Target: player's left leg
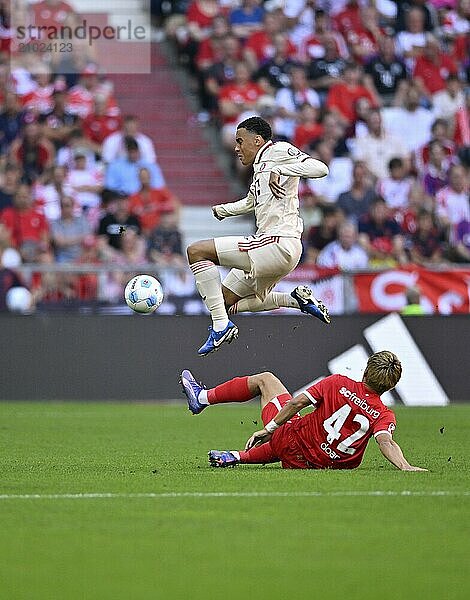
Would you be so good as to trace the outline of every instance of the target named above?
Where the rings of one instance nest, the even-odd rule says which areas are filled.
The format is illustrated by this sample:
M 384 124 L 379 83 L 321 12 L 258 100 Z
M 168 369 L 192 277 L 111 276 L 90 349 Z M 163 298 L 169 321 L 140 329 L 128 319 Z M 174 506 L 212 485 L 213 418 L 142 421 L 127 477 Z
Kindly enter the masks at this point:
M 243 298 L 229 306 L 228 316 L 244 312 L 256 312 L 274 310 L 280 308 L 293 308 L 316 317 L 328 324 L 331 322 L 328 310 L 322 301 L 314 296 L 312 290 L 307 286 L 302 285 L 295 288 L 290 294 L 286 293 L 273 291 L 268 293 L 263 301 L 256 296 L 251 296 Z
M 198 383 L 191 372 L 188 370 L 183 370 L 180 380 L 185 394 L 187 398 L 189 410 L 194 414 L 198 414 L 208 406 L 215 404 L 233 402 L 244 402 L 254 398 L 259 395 L 261 396 L 261 410 L 274 398 L 278 396 L 288 394 L 287 390 L 280 380 L 273 373 L 266 372 L 250 376 L 236 377 L 213 388 L 207 389 L 202 383 Z
M 293 238 L 279 238 L 277 241 L 254 247 L 247 251 L 252 267 L 249 275 L 237 270 L 232 270 L 223 281 L 224 296 L 229 310 L 227 314 L 231 315 L 243 312 L 256 312 L 274 310 L 282 307 L 298 309 L 307 314 L 313 315 L 326 323 L 330 323 L 329 313 L 322 301 L 317 299 L 308 286 L 297 286 L 290 294 L 271 291 L 276 284 L 296 267 L 301 253 L 301 245 L 300 240 Z M 229 296 L 226 291 L 233 292 Z M 234 297 L 239 296 L 239 301 Z

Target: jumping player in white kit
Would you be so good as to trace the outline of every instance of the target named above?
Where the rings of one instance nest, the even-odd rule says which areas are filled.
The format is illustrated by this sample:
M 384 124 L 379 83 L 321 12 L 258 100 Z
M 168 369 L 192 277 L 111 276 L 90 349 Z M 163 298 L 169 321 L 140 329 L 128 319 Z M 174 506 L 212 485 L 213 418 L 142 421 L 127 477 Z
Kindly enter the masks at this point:
M 242 165 L 253 165 L 253 180 L 247 196 L 239 201 L 213 206 L 213 214 L 218 220 L 254 212 L 257 226 L 256 234 L 252 236 L 229 236 L 195 242 L 187 248 L 188 261 L 196 280 L 196 286 L 212 317 L 212 324 L 208 338 L 197 352 L 203 356 L 215 351 L 225 342 L 231 343 L 238 335 L 238 328 L 227 316 L 241 312 L 259 312 L 284 307 L 297 308 L 320 319 L 326 323 L 330 323 L 328 311 L 322 302 L 316 299 L 307 286 L 298 286 L 290 294 L 271 291 L 275 284 L 294 269 L 300 260 L 302 249 L 301 239 L 303 224 L 299 216 L 298 186 L 300 177 L 311 178 L 320 178 L 329 174 L 327 165 L 311 157 L 288 142 L 272 142 L 272 131 L 269 123 L 259 117 L 251 117 L 237 125 L 235 151 Z M 217 265 L 218 265 L 232 268 L 222 283 Z

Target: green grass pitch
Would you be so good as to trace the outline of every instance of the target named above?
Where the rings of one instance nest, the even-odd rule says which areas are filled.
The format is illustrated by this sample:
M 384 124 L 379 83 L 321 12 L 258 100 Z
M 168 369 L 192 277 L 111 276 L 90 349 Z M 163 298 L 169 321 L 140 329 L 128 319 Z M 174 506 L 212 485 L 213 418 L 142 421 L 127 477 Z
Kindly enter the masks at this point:
M 238 449 L 259 425 L 259 406 L 255 404 L 217 406 L 194 418 L 182 404 L 52 403 L 0 403 L 1 468 L 0 473 L 0 599 L 5 600 L 169 600 L 320 599 L 467 600 L 470 596 L 469 558 L 470 554 L 469 405 L 443 408 L 396 408 L 398 424 L 396 438 L 412 463 L 430 468 L 430 473 L 401 473 L 383 460 L 372 440 L 363 464 L 357 471 L 284 471 L 275 465 L 209 469 L 206 456 L 208 449 Z

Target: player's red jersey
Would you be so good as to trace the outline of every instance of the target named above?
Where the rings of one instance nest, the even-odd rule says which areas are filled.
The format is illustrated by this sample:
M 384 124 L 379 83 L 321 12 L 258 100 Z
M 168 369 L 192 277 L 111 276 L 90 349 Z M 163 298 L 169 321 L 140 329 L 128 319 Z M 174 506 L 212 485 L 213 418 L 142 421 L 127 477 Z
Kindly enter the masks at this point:
M 300 454 L 299 459 L 305 459 L 305 468 L 313 468 L 350 469 L 358 467 L 361 462 L 369 439 L 381 432 L 392 434 L 396 426 L 395 414 L 382 403 L 379 396 L 364 384 L 341 375 L 332 375 L 309 387 L 305 393 L 313 402 L 316 410 L 292 422 L 288 427 L 294 443 Z M 282 428 L 275 432 L 271 444 L 282 460 L 282 449 L 276 448 L 275 438 L 277 431 L 281 432 Z

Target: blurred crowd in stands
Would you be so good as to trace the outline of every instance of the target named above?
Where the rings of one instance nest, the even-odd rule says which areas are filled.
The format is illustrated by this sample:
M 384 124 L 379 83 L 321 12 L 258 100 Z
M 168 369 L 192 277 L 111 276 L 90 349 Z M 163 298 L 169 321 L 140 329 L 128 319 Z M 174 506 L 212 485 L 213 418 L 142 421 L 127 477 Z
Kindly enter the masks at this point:
M 233 156 L 234 133 L 237 122 L 255 113 L 271 122 L 276 140 L 287 140 L 330 166 L 327 178 L 302 182 L 300 199 L 305 228 L 303 261 L 308 264 L 349 269 L 390 266 L 412 262 L 421 265 L 470 262 L 470 216 L 469 195 L 470 139 L 470 0 L 265 0 L 182 0 L 172 3 L 171 15 L 162 11 L 161 23 L 195 81 L 201 104 L 200 121 L 214 121 L 220 129 L 222 143 Z M 233 162 L 234 171 L 248 183 L 248 175 Z
M 201 108 L 199 122 L 216 124 L 224 147 L 232 158 L 234 175 L 248 185 L 250 176 L 233 158 L 234 133 L 238 121 L 257 113 L 271 122 L 276 140 L 288 140 L 329 166 L 328 178 L 300 182 L 301 215 L 305 224 L 303 263 L 347 270 L 412 263 L 423 265 L 470 263 L 470 209 L 469 204 L 470 128 L 470 0 L 173 0 L 150 0 L 155 24 L 176 50 L 197 91 Z M 7 270 L 0 278 L 6 281 L 20 264 L 122 264 L 123 271 L 83 275 L 35 272 L 27 283 L 38 301 L 97 298 L 112 302 L 121 297 L 123 286 L 134 265 L 151 262 L 157 266 L 181 266 L 185 264 L 178 224 L 180 202 L 166 185 L 151 139 L 141 131 L 138 115 L 122 115 L 111 83 L 88 50 L 73 53 L 74 64 L 35 65 L 30 69 L 15 64 L 11 54 L 10 0 L 0 0 L 0 267 Z M 71 5 L 61 0 L 40 0 L 31 4 L 36 23 L 58 25 L 78 18 Z M 192 277 L 183 275 L 174 285 L 183 293 L 194 288 Z
M 10 0 L 0 0 L 0 268 L 7 269 L 0 277 L 0 287 L 5 292 L 6 282 L 18 284 L 14 269 L 21 265 L 54 263 L 121 265 L 123 269 L 101 274 L 34 273 L 21 279 L 32 291 L 35 302 L 59 302 L 65 299 L 83 301 L 98 299 L 104 302 L 122 301 L 122 292 L 134 265 L 152 263 L 158 266 L 180 266 L 185 263 L 178 224 L 180 202 L 168 188 L 158 163 L 153 141 L 141 131 L 138 115 L 122 115 L 113 92 L 113 81 L 101 73 L 98 64 L 79 52 L 73 54 L 74 65 L 48 65 L 37 52 L 28 56 L 31 69 L 16 61 L 12 50 Z M 42 0 L 32 5 L 33 23 L 48 26 L 59 26 L 77 17 L 71 5 L 60 0 Z

